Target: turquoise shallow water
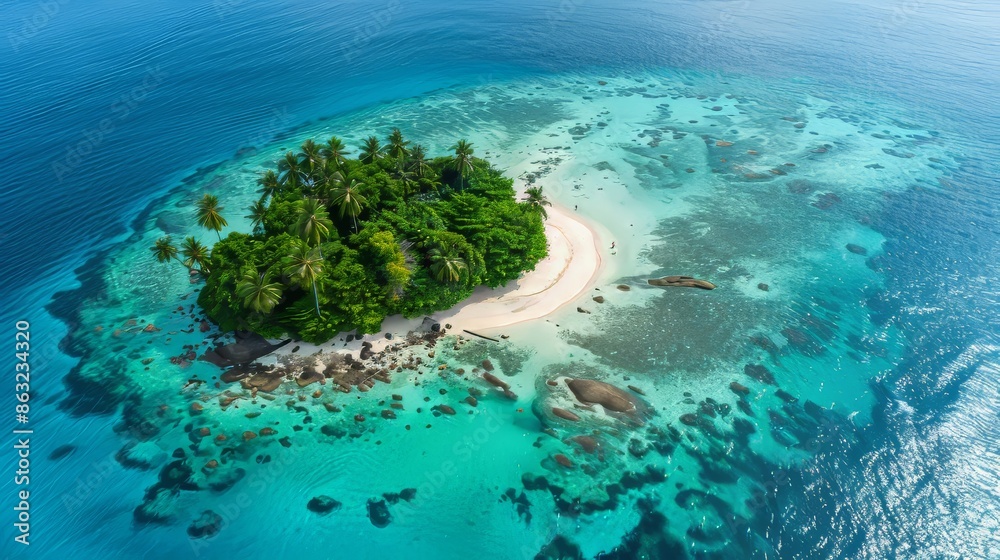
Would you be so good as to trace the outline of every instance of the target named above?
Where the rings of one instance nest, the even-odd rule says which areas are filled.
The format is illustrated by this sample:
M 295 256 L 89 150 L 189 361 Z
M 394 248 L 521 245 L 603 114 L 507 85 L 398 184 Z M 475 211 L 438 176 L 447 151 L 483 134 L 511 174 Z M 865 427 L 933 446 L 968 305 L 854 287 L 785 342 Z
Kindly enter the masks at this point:
M 31 557 L 187 557 L 225 553 L 338 558 L 453 558 L 481 550 L 496 558 L 531 558 L 549 544 L 568 557 L 845 557 L 996 556 L 995 396 L 996 392 L 996 250 L 995 145 L 982 133 L 990 124 L 989 61 L 963 67 L 966 51 L 938 35 L 927 41 L 952 48 L 957 80 L 932 79 L 898 88 L 859 85 L 874 69 L 856 63 L 864 53 L 890 82 L 904 73 L 886 45 L 908 45 L 914 60 L 934 62 L 936 55 L 909 44 L 944 6 L 850 12 L 840 23 L 872 22 L 869 40 L 843 61 L 820 64 L 795 44 L 795 27 L 777 23 L 778 4 L 755 9 L 729 3 L 677 18 L 656 10 L 633 43 L 612 48 L 613 22 L 633 22 L 618 10 L 598 5 L 548 6 L 540 17 L 506 7 L 472 7 L 445 26 L 437 18 L 446 8 L 350 7 L 339 13 L 351 30 L 399 25 L 398 34 L 340 34 L 345 83 L 300 89 L 309 58 L 294 54 L 294 21 L 323 42 L 338 26 L 291 4 L 267 16 L 239 4 L 216 4 L 183 19 L 161 5 L 145 8 L 128 29 L 159 38 L 135 50 L 126 84 L 142 83 L 141 65 L 162 58 L 172 76 L 156 87 L 59 189 L 95 194 L 89 211 L 57 204 L 57 217 L 78 229 L 79 243 L 51 243 L 52 256 L 22 243 L 7 243 L 5 258 L 34 270 L 49 261 L 62 273 L 14 273 L 3 317 L 29 317 L 33 324 L 35 467 Z M 190 377 L 213 380 L 219 371 L 200 361 L 182 369 L 167 360 L 206 338 L 187 314 L 196 290 L 179 268 L 157 265 L 147 249 L 163 233 L 211 238 L 191 226 L 192 202 L 205 191 L 219 195 L 238 231 L 259 169 L 308 136 L 357 138 L 395 126 L 439 153 L 460 135 L 514 177 L 536 172 L 552 199 L 599 224 L 602 240 L 620 247 L 595 291 L 564 311 L 537 323 L 505 329 L 506 343 L 440 343 L 424 374 L 403 374 L 363 395 L 283 387 L 275 400 L 245 398 L 223 410 L 224 386 L 184 387 Z M 547 412 L 568 400 L 544 381 L 569 375 L 640 387 L 651 413 L 641 427 L 592 411 L 574 425 Z M 138 524 L 132 515 L 177 448 L 184 448 L 192 479 L 154 502 L 166 524 Z M 7 74 L 47 56 L 45 35 L 91 37 L 113 16 L 97 11 L 92 28 L 57 17 L 2 68 Z M 277 75 L 286 64 L 297 87 L 274 85 L 263 104 L 249 88 L 224 88 L 254 71 Z M 222 48 L 227 36 L 254 44 L 250 24 L 275 34 L 271 55 L 238 64 L 240 50 Z M 713 292 L 649 289 L 646 277 L 687 273 L 719 284 Z M 469 373 L 487 356 L 519 397 L 507 401 Z M 416 495 L 389 506 L 392 523 L 377 529 L 367 517 L 367 501 L 412 488 Z M 221 515 L 224 527 L 214 539 L 190 539 L 184 530 L 207 509 Z M 39 110 L 16 112 L 21 146 L 41 133 L 28 122 L 56 122 Z M 87 122 L 99 122 L 115 97 L 96 91 L 70 103 L 94 105 Z M 502 57 L 487 30 L 526 26 Z M 321 493 L 341 501 L 341 509 L 322 518 L 305 505 Z M 450 44 L 470 46 L 450 68 L 432 59 Z M 417 67 L 410 82 L 376 68 L 385 61 Z M 985 14 L 958 11 L 953 26 L 974 31 Z M 10 223 L 27 236 L 40 214 L 31 208 Z M 546 51 L 542 39 L 555 32 L 575 39 L 558 52 Z M 115 222 L 97 218 L 126 208 L 128 231 L 114 238 Z M 435 32 L 441 39 L 430 53 L 405 46 Z M 54 290 L 75 288 L 68 263 L 84 263 L 78 288 L 51 299 Z M 399 394 L 404 407 L 392 421 L 379 414 Z M 927 109 L 956 88 L 966 93 L 953 104 Z M 503 14 L 484 31 L 460 23 Z M 736 57 L 749 71 L 721 55 L 741 44 L 753 46 Z M 470 388 L 484 392 L 475 408 L 462 402 Z M 4 148 L 5 162 L 27 157 L 13 144 Z M 244 430 L 277 431 L 241 444 Z M 133 162 L 151 162 L 157 177 L 141 175 Z M 600 447 L 588 454 L 580 436 L 593 436 Z M 455 407 L 456 416 L 434 414 L 438 403 Z M 729 389 L 735 380 L 750 390 L 742 399 Z M 49 458 L 65 443 L 75 447 L 67 457 Z M 815 47 L 847 49 L 842 38 Z M 783 70 L 765 53 L 785 53 Z M 784 31 L 765 39 L 759 25 Z M 815 27 L 824 13 L 797 21 Z M 28 197 L 19 182 L 9 197 Z M 185 52 L 200 64 L 180 65 Z

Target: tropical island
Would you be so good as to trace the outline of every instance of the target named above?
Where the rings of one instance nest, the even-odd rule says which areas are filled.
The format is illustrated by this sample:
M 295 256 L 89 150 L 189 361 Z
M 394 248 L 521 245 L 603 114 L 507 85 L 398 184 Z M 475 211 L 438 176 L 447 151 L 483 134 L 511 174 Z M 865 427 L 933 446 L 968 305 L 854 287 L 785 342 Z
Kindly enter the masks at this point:
M 375 136 L 367 137 L 356 160 L 336 136 L 321 144 L 306 139 L 298 153 L 290 151 L 260 177 L 261 197 L 249 209 L 253 232 L 231 232 L 223 239 L 220 232 L 227 224 L 217 197 L 206 193 L 198 205 L 198 224 L 217 233 L 219 240 L 210 250 L 193 237 L 186 238 L 179 251 L 168 236 L 158 240 L 152 250 L 161 262 L 176 261 L 204 276 L 205 284 L 197 302 L 221 330 L 250 330 L 272 339 L 290 333 L 307 342 L 321 343 L 341 332 L 377 333 L 387 315 L 414 317 L 450 308 L 469 297 L 477 286 L 500 287 L 530 270 L 547 254 L 544 221 L 548 204 L 541 187 L 529 187 L 519 202 L 511 179 L 474 154 L 472 144 L 462 139 L 452 146 L 453 155 L 430 158 L 421 145 L 412 145 L 394 128 L 385 145 Z

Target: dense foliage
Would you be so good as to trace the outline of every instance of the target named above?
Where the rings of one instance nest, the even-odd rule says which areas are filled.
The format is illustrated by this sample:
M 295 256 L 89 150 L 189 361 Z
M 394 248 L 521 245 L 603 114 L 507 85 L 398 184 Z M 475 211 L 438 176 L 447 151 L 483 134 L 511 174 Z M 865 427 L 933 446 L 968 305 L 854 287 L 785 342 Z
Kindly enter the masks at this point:
M 198 302 L 223 330 L 247 328 L 272 337 L 291 332 L 308 341 L 322 342 L 343 331 L 377 332 L 386 315 L 418 316 L 451 307 L 469 296 L 475 285 L 501 286 L 529 270 L 546 254 L 541 194 L 524 202 L 516 202 L 513 181 L 473 154 L 472 145 L 462 140 L 452 147 L 455 156 L 427 159 L 421 146 L 411 146 L 395 129 L 384 147 L 375 136 L 363 142 L 358 159 L 348 159 L 345 145 L 336 137 L 321 145 L 308 139 L 297 153 L 290 152 L 260 178 L 262 198 L 249 209 L 254 232 L 229 234 L 212 248 L 210 258 L 204 259 L 204 247 L 185 247 L 186 265 L 198 264 L 207 279 Z M 201 225 L 217 232 L 225 226 L 218 200 L 205 198 L 198 211 Z M 163 239 L 152 249 L 163 262 L 178 258 Z

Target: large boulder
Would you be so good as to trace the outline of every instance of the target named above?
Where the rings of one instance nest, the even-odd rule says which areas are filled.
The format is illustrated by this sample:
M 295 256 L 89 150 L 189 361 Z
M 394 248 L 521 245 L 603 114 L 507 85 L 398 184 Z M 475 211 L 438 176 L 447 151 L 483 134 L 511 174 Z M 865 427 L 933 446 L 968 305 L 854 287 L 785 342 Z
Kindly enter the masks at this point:
M 586 404 L 599 404 L 607 410 L 627 414 L 634 414 L 637 410 L 635 399 L 627 392 L 605 382 L 587 379 L 569 379 L 567 385 L 578 400 Z
M 218 346 L 204 353 L 201 358 L 221 367 L 232 365 L 249 363 L 291 342 L 290 338 L 276 344 L 272 344 L 258 334 L 239 330 L 236 334 L 237 341 L 230 344 Z
M 665 276 L 661 278 L 648 279 L 649 285 L 664 287 L 694 287 L 709 290 L 716 289 L 715 285 L 705 280 L 696 279 L 689 276 Z
M 296 382 L 299 387 L 305 387 L 313 383 L 323 383 L 325 379 L 324 374 L 311 369 L 303 371 L 301 375 L 296 378 Z

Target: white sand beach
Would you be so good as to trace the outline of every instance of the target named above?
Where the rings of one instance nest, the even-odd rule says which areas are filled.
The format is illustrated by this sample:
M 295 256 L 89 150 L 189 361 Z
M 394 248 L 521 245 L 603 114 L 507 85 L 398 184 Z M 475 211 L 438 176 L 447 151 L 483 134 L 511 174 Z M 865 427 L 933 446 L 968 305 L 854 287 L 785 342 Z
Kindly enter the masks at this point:
M 575 301 L 594 284 L 603 265 L 599 237 L 594 228 L 573 211 L 555 205 L 547 209 L 546 231 L 549 255 L 536 265 L 535 269 L 524 274 L 521 278 L 505 287 L 497 289 L 479 287 L 467 301 L 435 316 L 441 323 L 451 323 L 454 330 L 479 331 L 507 326 L 544 317 Z
M 499 328 L 543 318 L 574 302 L 595 284 L 604 265 L 601 253 L 601 238 L 595 227 L 574 211 L 555 204 L 546 208 L 548 215 L 545 226 L 548 243 L 548 256 L 517 280 L 497 289 L 481 286 L 464 302 L 449 310 L 433 314 L 432 318 L 443 325 L 451 324 L 450 332 L 471 331 L 489 333 Z M 329 351 L 356 352 L 364 341 L 372 342 L 373 351 L 379 351 L 393 342 L 384 335 L 389 332 L 398 337 L 419 327 L 424 318 L 407 319 L 399 315 L 386 318 L 381 332 L 346 343 L 338 337 L 319 345 L 301 342 L 283 347 L 271 355 L 275 358 L 290 354 L 293 348 L 298 348 L 296 353 L 305 356 Z

